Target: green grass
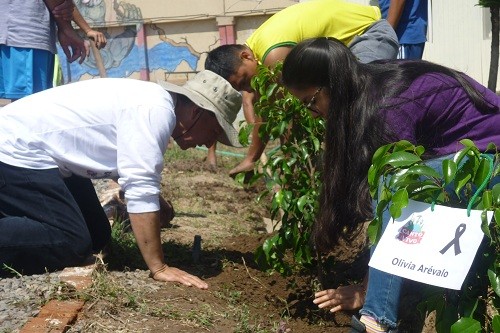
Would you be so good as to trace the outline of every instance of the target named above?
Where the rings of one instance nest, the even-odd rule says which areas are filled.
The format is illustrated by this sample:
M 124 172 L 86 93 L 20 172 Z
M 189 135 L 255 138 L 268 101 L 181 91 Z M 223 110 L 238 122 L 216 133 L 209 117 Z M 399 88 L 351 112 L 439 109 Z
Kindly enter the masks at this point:
M 201 161 L 205 159 L 207 155 L 207 148 L 204 146 L 192 149 L 182 150 L 178 145 L 174 144 L 169 146 L 163 159 L 168 167 L 168 163 L 180 160 L 199 160 Z M 229 170 L 242 160 L 246 153 L 246 148 L 236 148 L 218 144 L 217 147 L 217 152 L 218 166 Z M 236 155 L 234 156 L 228 156 L 227 154 Z
M 129 220 L 122 220 L 116 219 L 112 225 L 111 236 L 111 242 L 108 255 L 107 255 L 106 259 L 109 269 L 117 269 L 122 270 L 126 268 L 135 269 L 147 269 L 146 265 L 142 257 L 134 236 L 131 231 L 130 222 Z

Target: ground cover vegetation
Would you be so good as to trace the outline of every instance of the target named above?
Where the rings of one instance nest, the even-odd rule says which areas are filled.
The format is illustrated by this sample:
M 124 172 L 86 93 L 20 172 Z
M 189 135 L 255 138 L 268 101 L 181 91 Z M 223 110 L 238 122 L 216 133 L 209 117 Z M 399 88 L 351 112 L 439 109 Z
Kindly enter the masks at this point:
M 65 297 L 86 299 L 86 303 L 82 314 L 69 332 L 163 332 L 167 331 L 190 332 L 256 332 L 260 333 L 309 332 L 316 333 L 330 331 L 339 333 L 348 331 L 349 314 L 332 315 L 312 305 L 314 283 L 309 275 L 300 270 L 286 278 L 276 273 L 263 270 L 255 263 L 254 252 L 269 235 L 262 218 L 270 218 L 269 202 L 256 203 L 255 199 L 266 186 L 263 181 L 251 186 L 240 187 L 227 173 L 240 159 L 234 155 L 243 155 L 246 149 L 234 149 L 221 145 L 218 166 L 215 172 L 205 165 L 206 150 L 181 151 L 175 144 L 166 153 L 166 166 L 162 176 L 163 191 L 162 195 L 173 203 L 176 215 L 170 226 L 162 230 L 163 247 L 167 263 L 201 277 L 209 283 L 209 289 L 205 291 L 173 284 L 156 282 L 148 278 L 148 273 L 140 255 L 126 218 L 116 219 L 113 225 L 113 241 L 107 254 L 95 274 L 93 287 L 81 293 L 67 292 Z M 341 273 L 336 278 L 338 283 L 350 283 L 352 270 L 340 269 Z M 201 236 L 201 250 L 196 256 L 193 248 L 195 236 Z M 269 151 L 277 145 L 271 143 Z M 224 151 L 232 153 L 225 156 Z

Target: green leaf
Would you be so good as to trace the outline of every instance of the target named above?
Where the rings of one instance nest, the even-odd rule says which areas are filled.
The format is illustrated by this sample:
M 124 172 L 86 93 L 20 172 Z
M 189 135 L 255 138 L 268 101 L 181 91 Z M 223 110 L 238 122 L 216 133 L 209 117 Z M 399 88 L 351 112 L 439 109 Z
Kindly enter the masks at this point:
M 470 148 L 464 148 L 456 153 L 453 158 L 453 161 L 458 165 L 469 152 L 470 150 Z
M 283 201 L 284 196 L 284 192 L 283 190 L 279 190 L 279 191 L 275 193 L 274 197 L 274 201 L 279 205 L 281 205 Z
M 263 244 L 262 247 L 262 249 L 266 257 L 266 260 L 269 261 L 269 257 L 272 246 L 272 240 L 270 239 L 266 239 Z
M 472 179 L 472 175 L 474 174 L 474 163 L 475 163 L 472 159 L 468 159 L 463 165 L 457 172 L 455 178 L 454 187 L 455 185 L 455 192 L 457 196 L 460 196 L 460 192 L 463 187 Z
M 491 287 L 496 294 L 496 295 L 500 297 L 500 277 L 495 270 L 489 269 L 488 270 L 488 276 L 491 286 Z
M 238 135 L 238 139 L 240 143 L 244 146 L 248 146 L 249 144 L 249 137 L 251 132 L 253 128 L 253 125 L 248 125 L 244 126 L 241 126 Z
M 407 172 L 409 174 L 417 174 L 421 176 L 425 176 L 437 178 L 441 178 L 441 175 L 434 169 L 426 165 L 414 165 L 409 168 Z
M 489 227 L 489 222 L 488 217 L 486 211 L 483 211 L 481 214 L 481 229 L 486 236 L 491 239 L 491 235 Z
M 272 161 L 271 165 L 276 168 L 277 168 L 279 163 L 283 162 L 284 158 L 284 156 L 279 156 L 275 158 Z
M 492 195 L 492 200 L 495 205 L 496 206 L 500 207 L 500 183 L 494 185 L 491 191 Z
M 380 220 L 376 218 L 377 219 L 372 220 L 367 228 L 367 234 L 369 238 L 371 244 L 376 244 L 381 236 L 382 224 Z
M 473 182 L 476 186 L 480 187 L 483 182 L 487 181 L 487 178 L 490 171 L 490 165 L 489 160 L 485 159 L 481 159 L 479 166 L 474 176 Z
M 371 164 L 376 164 L 389 150 L 393 145 L 394 144 L 388 144 L 383 146 L 382 146 L 377 149 L 374 154 L 372 160 L 373 163 Z
M 402 212 L 402 209 L 406 207 L 408 204 L 408 193 L 405 188 L 401 189 L 400 189 L 393 194 L 392 199 L 392 204 L 391 204 L 389 209 L 391 216 L 395 219 L 400 217 Z
M 472 140 L 468 139 L 463 139 L 459 141 L 466 147 L 469 148 L 476 148 L 476 146 Z
M 415 148 L 415 154 L 419 156 L 423 156 L 421 155 L 425 152 L 425 148 L 422 146 L 418 146 L 416 147 Z
M 443 175 L 445 182 L 445 184 L 448 184 L 452 182 L 455 177 L 457 170 L 457 165 L 453 160 L 449 160 L 448 159 L 444 160 L 442 165 L 443 167 Z
M 410 193 L 410 189 L 419 188 L 423 187 L 425 184 L 424 182 L 420 181 L 418 176 L 412 175 L 406 175 L 405 177 L 395 178 L 396 182 L 392 183 L 392 182 L 394 178 L 395 177 L 391 178 L 390 187 L 394 189 L 405 188 L 407 188 L 407 192 Z
M 314 149 L 315 152 L 319 151 L 321 147 L 321 143 L 319 139 L 315 137 L 313 138 L 312 138 Z
M 277 83 L 273 83 L 269 85 L 267 89 L 266 94 L 267 98 L 271 98 L 271 97 L 274 93 L 274 91 L 278 85 Z
M 496 208 L 498 209 L 495 209 L 494 216 L 497 226 L 500 227 L 500 208 Z
M 434 183 L 435 182 L 428 180 L 424 180 L 426 181 L 414 182 L 412 183 L 407 186 L 406 187 L 407 190 L 411 199 L 415 195 L 421 193 L 429 193 L 430 195 L 429 199 L 433 199 L 433 193 L 442 191 L 442 188 Z
M 482 197 L 482 201 L 483 209 L 489 210 L 493 203 L 492 198 L 492 191 L 490 190 L 485 190 L 483 193 Z
M 466 317 L 464 317 L 459 320 L 451 326 L 451 333 L 472 333 L 481 332 L 481 326 L 480 322 L 472 318 Z
M 377 167 L 373 164 L 372 164 L 369 169 L 368 172 L 368 182 L 370 186 L 370 191 L 373 198 L 374 195 L 374 188 L 378 183 L 378 179 L 377 177 L 378 171 Z
M 486 150 L 487 151 L 497 151 L 497 148 L 495 144 L 491 142 L 487 145 Z M 500 6 L 500 1 L 498 0 L 494 0 L 492 1 L 497 1 Z
M 270 190 L 266 190 L 268 189 L 264 190 L 257 196 L 256 201 L 258 204 L 262 199 L 263 197 L 267 196 L 270 192 Z M 237 178 L 239 175 L 238 173 Z
M 495 315 L 494 317 L 493 315 L 492 322 L 493 332 L 496 333 L 500 333 L 500 315 Z
M 389 202 L 391 200 L 392 196 L 392 192 L 387 187 L 383 187 L 380 192 L 379 204 L 383 203 L 385 201 Z
M 381 162 L 382 165 L 390 165 L 394 167 L 399 167 L 408 166 L 420 161 L 421 161 L 420 157 L 416 156 L 415 154 L 409 153 L 405 151 L 400 151 L 392 153 L 388 156 L 383 158 Z
M 283 135 L 287 129 L 288 127 L 288 123 L 284 121 L 280 123 L 279 131 L 278 132 L 279 136 Z
M 308 195 L 304 195 L 298 199 L 297 202 L 297 206 L 300 212 L 303 212 L 304 207 L 306 203 L 307 203 L 309 199 Z
M 234 177 L 236 178 L 234 178 L 237 183 L 243 185 L 244 183 L 245 177 L 245 173 L 241 172 L 243 173 L 239 173 Z
M 403 187 L 399 184 L 405 183 L 405 181 L 408 177 L 409 176 L 408 171 L 407 169 L 403 169 L 401 170 L 397 170 L 390 176 L 389 187 L 392 188 L 398 188 Z
M 401 151 L 409 150 L 413 150 L 415 147 L 413 144 L 406 140 L 400 140 L 394 144 L 394 148 L 393 150 L 394 152 Z
M 395 218 L 395 219 L 400 217 L 402 213 L 402 208 L 400 205 L 392 204 L 391 204 L 389 208 L 389 210 L 391 217 Z

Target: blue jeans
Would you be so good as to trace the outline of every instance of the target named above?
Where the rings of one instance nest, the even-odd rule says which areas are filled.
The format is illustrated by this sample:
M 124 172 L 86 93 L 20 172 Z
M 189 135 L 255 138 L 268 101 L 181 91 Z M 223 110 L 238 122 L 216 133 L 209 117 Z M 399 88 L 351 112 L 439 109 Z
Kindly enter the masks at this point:
M 397 276 L 369 267 L 369 274 L 368 285 L 365 302 L 363 307 L 360 311 L 360 315 L 367 315 L 372 317 L 380 323 L 386 325 L 390 328 L 396 328 L 398 319 L 398 313 L 401 290 L 405 279 L 401 277 Z M 454 155 L 449 155 L 426 161 L 426 164 L 434 169 L 442 175 L 442 163 L 444 159 L 452 159 Z M 390 219 L 390 214 L 386 211 L 383 215 L 383 230 L 387 226 Z M 500 182 L 500 177 L 496 177 L 489 185 L 493 185 Z M 372 254 L 375 248 L 376 247 L 372 247 Z
M 100 204 L 93 186 L 89 179 L 73 176 L 63 180 L 58 169 L 35 170 L 11 166 L 0 162 L 0 268 L 5 264 L 23 274 L 41 273 L 81 264 L 92 252 L 102 249 L 110 240 L 111 232 L 109 222 Z M 0 276 L 6 272 L 1 269 Z

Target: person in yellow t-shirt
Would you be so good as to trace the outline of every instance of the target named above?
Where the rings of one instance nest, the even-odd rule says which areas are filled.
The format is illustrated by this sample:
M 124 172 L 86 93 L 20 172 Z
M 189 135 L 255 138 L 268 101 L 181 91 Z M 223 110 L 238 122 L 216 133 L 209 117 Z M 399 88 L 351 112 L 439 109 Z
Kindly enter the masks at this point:
M 205 68 L 219 74 L 231 83 L 233 87 L 243 93 L 243 109 L 246 121 L 255 124 L 252 134 L 252 142 L 244 159 L 241 163 L 230 171 L 231 176 L 244 172 L 253 172 L 255 162 L 259 159 L 265 148 L 266 143 L 259 137 L 258 133 L 260 120 L 254 115 L 253 104 L 256 96 L 250 85 L 251 79 L 256 74 L 257 64 L 271 66 L 284 59 L 296 44 L 308 38 L 327 37 L 336 38 L 349 47 L 352 52 L 360 61 L 365 63 L 385 59 L 396 59 L 399 45 L 396 33 L 386 20 L 381 19 L 380 9 L 376 6 L 369 6 L 346 2 L 342 0 L 316 0 L 294 4 L 276 13 L 266 21 L 249 37 L 244 45 L 239 44 L 223 45 L 209 52 L 206 59 Z M 209 148 L 207 162 L 212 165 L 216 165 L 215 146 Z

